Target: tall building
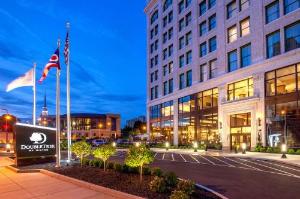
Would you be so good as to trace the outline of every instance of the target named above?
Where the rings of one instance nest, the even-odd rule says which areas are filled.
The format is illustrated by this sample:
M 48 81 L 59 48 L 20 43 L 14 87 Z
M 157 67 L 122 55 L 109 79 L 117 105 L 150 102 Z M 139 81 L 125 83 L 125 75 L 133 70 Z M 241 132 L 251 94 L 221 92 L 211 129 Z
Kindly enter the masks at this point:
M 250 149 L 260 143 L 264 145 L 277 146 L 283 143 L 287 143 L 289 147 L 300 147 L 300 4 L 299 0 L 149 0 L 145 9 L 147 21 L 147 130 L 152 140 L 163 141 L 169 140 L 173 145 L 189 144 L 195 141 L 213 146 L 221 143 L 224 150 L 229 150 L 245 142 Z

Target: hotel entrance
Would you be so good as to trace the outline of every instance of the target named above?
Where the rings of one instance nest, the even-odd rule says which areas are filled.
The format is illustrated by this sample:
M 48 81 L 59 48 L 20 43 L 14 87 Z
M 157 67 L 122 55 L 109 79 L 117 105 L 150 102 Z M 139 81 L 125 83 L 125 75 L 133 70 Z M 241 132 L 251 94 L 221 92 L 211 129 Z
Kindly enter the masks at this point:
M 251 113 L 249 112 L 250 113 L 245 113 L 235 114 L 230 116 L 230 142 L 231 150 L 234 150 L 236 147 L 238 150 L 242 148 L 241 147 L 242 143 L 246 143 L 247 149 L 248 151 L 251 147 Z

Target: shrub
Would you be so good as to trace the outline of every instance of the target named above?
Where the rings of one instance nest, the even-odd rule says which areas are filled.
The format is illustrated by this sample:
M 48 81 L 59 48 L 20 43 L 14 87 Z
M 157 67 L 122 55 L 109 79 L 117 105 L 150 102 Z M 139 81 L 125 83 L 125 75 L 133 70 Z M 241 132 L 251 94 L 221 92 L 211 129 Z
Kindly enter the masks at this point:
M 120 172 L 124 171 L 123 170 L 123 165 L 119 163 L 115 163 L 114 166 L 114 170 Z
M 155 176 L 153 180 L 149 183 L 149 187 L 152 192 L 162 193 L 166 191 L 166 184 L 164 178 L 156 176 Z
M 89 166 L 89 164 L 90 160 L 86 158 L 84 158 L 82 162 L 83 165 L 85 166 Z
M 288 149 L 287 153 L 290 154 L 295 154 L 295 153 L 294 149 Z
M 180 190 L 174 190 L 171 195 L 170 198 L 171 199 L 189 199 L 188 193 L 187 195 L 185 192 L 184 192 Z
M 60 144 L 61 150 L 67 150 L 68 147 L 68 143 L 66 139 L 63 140 L 62 139 Z
M 272 153 L 273 152 L 273 148 L 271 147 L 267 147 L 266 153 L 267 152 L 268 153 Z
M 151 175 L 151 169 L 148 167 L 144 167 L 143 170 L 143 174 L 146 175 Z
M 157 167 L 155 167 L 151 169 L 151 175 L 161 177 L 163 176 L 163 173 L 161 169 Z
M 176 191 L 177 190 L 178 190 L 182 191 L 188 195 L 190 195 L 194 192 L 195 188 L 195 185 L 193 181 L 189 180 L 180 180 L 177 185 Z
M 300 155 L 300 149 L 297 149 L 295 153 L 295 154 Z
M 149 164 L 154 161 L 154 155 L 152 151 L 144 145 L 142 145 L 138 147 L 134 146 L 130 147 L 128 154 L 125 160 L 125 164 L 129 166 L 130 167 L 139 167 L 140 172 L 140 182 L 142 182 L 143 168 L 143 167 L 145 164 Z
M 177 175 L 173 172 L 167 172 L 164 176 L 166 183 L 167 187 L 172 188 L 176 186 L 178 182 L 178 180 Z
M 76 156 L 80 158 L 80 163 L 82 168 L 82 164 L 83 158 L 88 156 L 91 152 L 91 145 L 90 145 L 85 141 L 79 141 L 81 142 L 76 142 L 71 146 L 71 150 Z
M 104 164 L 105 165 L 103 167 L 105 172 L 106 168 L 106 162 L 109 158 L 109 157 L 115 153 L 116 149 L 111 144 L 107 144 L 97 148 L 93 151 L 93 154 L 95 158 L 98 158 L 102 160 Z
M 261 146 L 260 145 L 256 145 L 254 152 L 255 151 L 256 152 L 260 152 Z
M 260 150 L 260 152 L 266 152 L 266 148 L 265 147 L 261 147 Z
M 108 162 L 107 165 L 107 169 L 114 169 L 114 163 L 112 162 Z
M 274 147 L 273 150 L 274 153 L 281 153 L 281 151 L 280 147 Z

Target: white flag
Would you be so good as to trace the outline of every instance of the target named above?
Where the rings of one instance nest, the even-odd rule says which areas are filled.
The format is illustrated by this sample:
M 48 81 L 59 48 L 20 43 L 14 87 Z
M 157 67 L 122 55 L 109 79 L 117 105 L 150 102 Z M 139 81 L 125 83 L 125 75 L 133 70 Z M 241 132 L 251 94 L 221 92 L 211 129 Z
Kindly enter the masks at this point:
M 34 86 L 34 73 L 33 69 L 31 69 L 22 76 L 16 79 L 7 85 L 6 92 L 8 92 L 16 88 L 28 86 Z

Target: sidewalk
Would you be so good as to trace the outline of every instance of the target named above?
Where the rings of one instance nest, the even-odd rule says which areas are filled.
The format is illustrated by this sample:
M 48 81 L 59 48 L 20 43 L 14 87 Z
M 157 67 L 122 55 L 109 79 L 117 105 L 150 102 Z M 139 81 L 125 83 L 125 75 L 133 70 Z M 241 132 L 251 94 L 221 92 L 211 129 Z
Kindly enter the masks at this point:
M 166 149 L 158 148 L 152 148 L 153 151 L 161 153 L 167 153 L 165 152 L 176 153 L 189 154 L 193 154 L 197 153 L 205 155 L 223 156 L 234 157 L 239 157 L 250 158 L 263 159 L 277 161 L 283 162 L 289 164 L 295 165 L 300 167 L 300 155 L 292 155 L 286 154 L 287 158 L 282 160 L 281 156 L 282 154 L 265 153 L 255 152 L 248 152 L 247 150 L 246 154 L 242 154 L 241 152 L 237 153 L 232 153 L 220 151 L 212 150 L 205 151 L 203 150 L 197 150 L 199 151 L 195 153 L 193 149 L 169 149 L 167 152 Z

